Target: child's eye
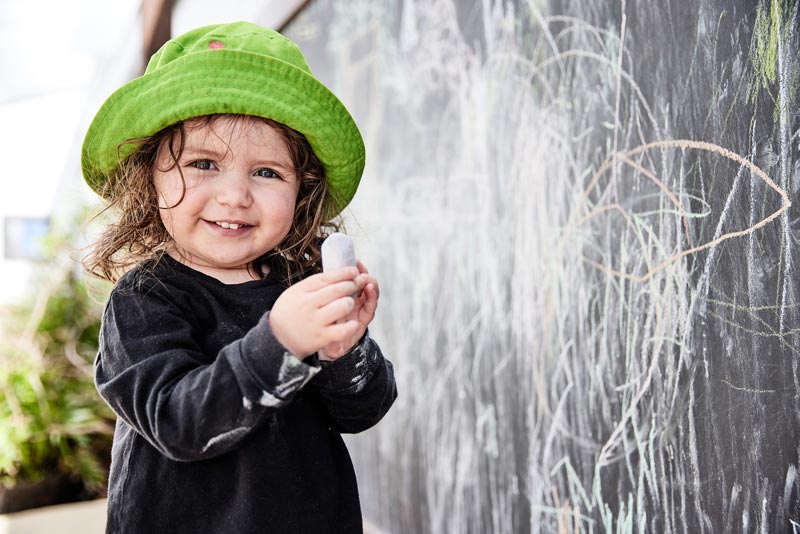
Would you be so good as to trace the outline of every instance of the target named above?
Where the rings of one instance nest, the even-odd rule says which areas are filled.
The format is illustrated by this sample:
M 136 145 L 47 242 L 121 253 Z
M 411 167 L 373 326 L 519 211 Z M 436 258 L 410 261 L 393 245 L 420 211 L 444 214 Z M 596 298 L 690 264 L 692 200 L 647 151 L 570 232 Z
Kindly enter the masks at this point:
M 189 166 L 194 167 L 200 170 L 214 170 L 215 168 L 214 164 L 211 160 L 203 159 L 199 159 L 201 160 L 196 160 L 189 163 Z
M 259 177 L 268 178 L 282 178 L 279 174 L 273 170 L 269 168 L 262 168 L 255 171 L 254 175 Z

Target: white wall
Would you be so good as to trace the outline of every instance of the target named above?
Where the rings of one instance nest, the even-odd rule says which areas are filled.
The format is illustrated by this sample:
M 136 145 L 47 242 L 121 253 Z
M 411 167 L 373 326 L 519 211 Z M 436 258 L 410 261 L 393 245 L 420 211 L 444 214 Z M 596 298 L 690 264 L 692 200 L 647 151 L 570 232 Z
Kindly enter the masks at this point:
M 52 0 L 12 0 L 0 3 L 0 49 L 16 53 L 3 53 L 0 58 L 3 75 L 0 87 L 0 147 L 3 163 L 3 179 L 0 197 L 0 226 L 5 217 L 50 217 L 57 223 L 94 198 L 80 177 L 79 154 L 83 133 L 101 102 L 116 87 L 132 76 L 138 66 L 141 37 L 137 0 L 78 0 L 71 2 Z M 0 305 L 17 302 L 31 291 L 30 282 L 36 263 L 21 259 L 6 259 L 2 256 L 4 232 L 0 229 Z
M 277 29 L 281 27 L 305 1 L 301 0 L 264 0 L 260 1 L 244 0 L 178 0 L 173 11 L 172 30 L 172 35 L 179 35 L 189 30 L 199 26 L 244 20 L 255 22 L 265 26 Z

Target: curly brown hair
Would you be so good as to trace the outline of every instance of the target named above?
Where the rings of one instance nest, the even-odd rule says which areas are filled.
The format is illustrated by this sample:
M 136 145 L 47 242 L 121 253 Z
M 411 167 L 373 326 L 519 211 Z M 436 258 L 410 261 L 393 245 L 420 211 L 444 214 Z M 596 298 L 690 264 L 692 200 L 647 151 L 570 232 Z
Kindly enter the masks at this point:
M 89 274 L 114 283 L 126 272 L 143 261 L 160 258 L 168 249 L 173 240 L 163 225 L 159 212 L 158 198 L 152 175 L 162 149 L 169 149 L 170 164 L 166 171 L 176 167 L 183 152 L 187 127 L 196 128 L 211 125 L 222 117 L 237 121 L 245 119 L 246 115 L 217 114 L 197 117 L 168 126 L 151 137 L 126 141 L 138 148 L 121 163 L 105 183 L 101 195 L 110 201 L 98 216 L 110 211 L 117 219 L 108 225 L 83 260 L 83 267 Z M 288 284 L 321 270 L 320 244 L 330 231 L 339 231 L 342 222 L 334 219 L 338 202 L 330 193 L 323 164 L 316 156 L 304 135 L 285 125 L 266 118 L 252 117 L 263 121 L 274 129 L 284 141 L 290 155 L 299 184 L 296 206 L 290 231 L 280 244 L 252 262 L 248 267 L 254 277 L 262 277 L 266 265 L 279 266 L 285 273 Z

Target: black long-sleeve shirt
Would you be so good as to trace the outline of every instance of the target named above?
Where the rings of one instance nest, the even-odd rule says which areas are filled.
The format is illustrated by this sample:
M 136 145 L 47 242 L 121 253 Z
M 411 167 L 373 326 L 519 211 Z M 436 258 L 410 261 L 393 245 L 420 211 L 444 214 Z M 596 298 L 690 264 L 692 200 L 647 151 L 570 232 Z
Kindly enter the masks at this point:
M 396 398 L 392 364 L 382 356 L 378 345 L 366 335 L 352 351 L 335 362 L 318 362 L 314 356 L 301 362 L 280 344 L 269 327 L 268 312 L 284 288 L 276 270 L 261 280 L 227 286 L 166 256 L 128 272 L 113 289 L 105 311 L 95 372 L 98 391 L 118 415 L 109 481 L 108 533 L 357 533 L 362 531 L 360 506 L 354 470 L 340 433 L 356 433 L 377 424 Z

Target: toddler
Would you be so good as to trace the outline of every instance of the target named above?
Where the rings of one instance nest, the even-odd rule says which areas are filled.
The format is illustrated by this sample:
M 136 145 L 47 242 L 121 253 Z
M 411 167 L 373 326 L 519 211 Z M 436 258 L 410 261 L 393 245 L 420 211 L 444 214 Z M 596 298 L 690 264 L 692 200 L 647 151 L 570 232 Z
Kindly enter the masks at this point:
M 98 391 L 118 415 L 109 477 L 107 533 L 359 533 L 363 529 L 355 473 L 340 433 L 361 432 L 381 420 L 397 396 L 392 367 L 367 332 L 379 299 L 379 284 L 363 265 L 321 273 L 320 246 L 334 219 L 354 195 L 364 167 L 364 145 L 354 121 L 338 99 L 313 76 L 297 46 L 278 33 L 247 22 L 201 27 L 169 41 L 152 57 L 144 75 L 124 85 L 107 99 L 93 120 L 83 144 L 81 162 L 85 181 L 107 201 L 117 216 L 83 261 L 88 272 L 115 283 L 104 313 L 95 373 Z

